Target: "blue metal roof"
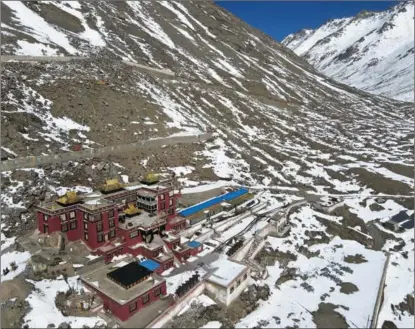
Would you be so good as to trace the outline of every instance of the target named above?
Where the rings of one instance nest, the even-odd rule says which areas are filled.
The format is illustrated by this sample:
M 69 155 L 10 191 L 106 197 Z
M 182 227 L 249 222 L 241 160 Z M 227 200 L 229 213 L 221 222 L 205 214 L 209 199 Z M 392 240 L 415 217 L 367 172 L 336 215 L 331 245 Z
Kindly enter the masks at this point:
M 196 248 L 201 246 L 201 243 L 197 241 L 191 241 L 187 242 L 187 245 L 192 248 Z
M 229 201 L 237 198 L 249 192 L 247 188 L 240 188 L 241 189 L 221 195 L 203 202 L 193 206 L 187 208 L 179 212 L 178 214 L 185 217 L 190 216 L 205 209 L 220 203 L 224 201 Z
M 147 259 L 147 260 L 140 262 L 139 265 L 146 268 L 151 271 L 153 271 L 157 270 L 160 266 L 160 264 L 155 261 L 151 259 Z

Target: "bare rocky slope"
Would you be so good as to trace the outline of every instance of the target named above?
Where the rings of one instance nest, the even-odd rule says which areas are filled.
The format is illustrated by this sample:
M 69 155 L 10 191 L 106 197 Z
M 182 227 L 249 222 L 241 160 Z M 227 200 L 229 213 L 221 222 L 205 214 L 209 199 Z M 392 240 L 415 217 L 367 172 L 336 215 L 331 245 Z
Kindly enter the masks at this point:
M 382 12 L 373 12 L 363 11 L 356 16 L 331 20 L 314 30 L 310 29 L 305 29 L 287 36 L 281 43 L 286 46 L 304 58 L 318 70 L 338 81 L 369 92 L 404 101 L 414 102 L 414 1 L 403 1 Z
M 293 194 L 301 195 L 305 190 L 323 193 L 366 193 L 411 194 L 413 189 L 413 110 L 411 104 L 372 95 L 336 82 L 320 73 L 305 60 L 259 31 L 249 26 L 210 1 L 162 2 L 151 1 L 113 2 L 24 2 L 1 2 L 2 28 L 2 55 L 61 56 L 84 56 L 88 59 L 64 62 L 50 61 L 11 61 L 2 63 L 2 111 L 1 115 L 2 159 L 68 151 L 72 143 L 81 143 L 86 147 L 120 144 L 179 133 L 196 133 L 213 128 L 216 137 L 213 142 L 137 150 L 131 153 L 42 167 L 37 169 L 2 173 L 2 231 L 8 238 L 34 228 L 33 206 L 40 200 L 45 200 L 73 185 L 80 191 L 88 191 L 103 180 L 121 173 L 129 175 L 131 181 L 147 170 L 165 171 L 169 168 L 184 167 L 189 181 L 208 181 L 229 178 L 238 183 L 253 186 L 277 186 L 279 201 Z M 143 70 L 127 65 L 124 60 L 175 72 L 174 77 Z M 397 200 L 401 207 L 408 207 L 407 201 Z M 400 304 L 401 298 L 390 303 Z

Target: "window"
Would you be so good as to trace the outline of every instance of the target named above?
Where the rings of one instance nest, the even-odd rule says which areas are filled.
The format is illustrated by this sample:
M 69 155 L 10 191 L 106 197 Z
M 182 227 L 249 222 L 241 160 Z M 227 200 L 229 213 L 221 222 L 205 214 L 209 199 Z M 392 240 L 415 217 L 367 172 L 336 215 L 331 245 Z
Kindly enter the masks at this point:
M 101 233 L 97 235 L 97 242 L 100 243 L 104 241 L 104 238 L 103 233 L 102 235 Z
M 172 189 L 170 192 L 169 190 L 169 196 L 172 197 L 174 192 Z
M 160 208 L 163 209 L 165 209 L 165 205 L 166 205 L 164 201 L 163 204 L 162 202 Z
M 88 217 L 88 213 L 84 213 L 83 216 L 84 219 L 87 220 L 88 220 L 89 216 Z
M 61 222 L 67 221 L 66 220 L 66 215 L 65 214 L 61 214 L 60 216 Z
M 165 195 L 163 194 L 160 195 L 160 200 L 164 200 L 165 199 Z
M 111 230 L 108 234 L 108 238 L 110 239 L 115 238 L 116 234 L 116 231 L 115 230 Z
M 87 231 L 88 229 L 88 225 L 85 221 L 84 223 L 84 230 Z
M 70 221 L 70 229 L 72 230 L 77 228 L 77 222 L 76 221 L 72 221 L 71 223 Z
M 85 241 L 88 241 L 88 234 L 86 233 L 85 232 L 84 237 Z
M 71 219 L 75 218 L 75 211 L 73 211 L 69 213 Z
M 47 223 L 49 216 L 48 215 L 44 215 L 44 221 L 46 221 Z
M 101 232 L 103 230 L 103 226 L 102 222 L 98 222 L 96 226 L 96 230 L 97 232 Z
M 148 294 L 142 297 L 142 303 L 145 304 L 149 302 L 149 295 Z
M 169 201 L 169 205 L 172 206 L 173 204 L 173 200 L 171 198 Z
M 237 287 L 240 286 L 241 282 L 239 279 L 237 282 Z
M 157 251 L 154 251 L 153 253 L 153 257 L 157 257 L 159 253 L 158 249 Z
M 61 225 L 61 231 L 63 232 L 67 232 L 68 230 L 68 225 L 69 224 L 65 223 Z
M 154 291 L 154 296 L 159 296 L 161 293 L 161 288 L 156 288 Z
M 95 221 L 99 221 L 102 220 L 102 214 L 100 213 L 101 214 L 96 214 L 94 217 Z
M 110 218 L 114 217 L 114 210 L 110 210 L 108 213 L 108 217 Z
M 137 308 L 137 303 L 136 301 L 130 304 L 129 305 L 129 311 L 130 313 L 134 312 Z
M 230 294 L 232 294 L 234 290 L 234 287 L 231 287 L 230 290 Z
M 246 273 L 243 278 L 244 278 L 245 281 L 247 278 L 247 273 Z
M 174 209 L 169 209 L 168 212 L 168 214 L 173 215 L 174 213 Z
M 115 220 L 114 219 L 110 219 L 109 222 L 109 226 L 110 228 L 115 227 Z
M 134 238 L 134 237 L 138 236 L 138 231 L 134 231 L 130 233 L 130 238 Z

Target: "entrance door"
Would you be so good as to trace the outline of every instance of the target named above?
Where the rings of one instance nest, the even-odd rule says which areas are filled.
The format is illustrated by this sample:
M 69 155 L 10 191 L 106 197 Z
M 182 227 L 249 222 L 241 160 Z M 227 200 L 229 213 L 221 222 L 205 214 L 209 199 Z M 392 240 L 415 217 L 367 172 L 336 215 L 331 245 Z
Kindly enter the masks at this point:
M 44 233 L 47 234 L 49 233 L 48 226 L 49 225 L 44 224 L 43 229 L 44 227 Z

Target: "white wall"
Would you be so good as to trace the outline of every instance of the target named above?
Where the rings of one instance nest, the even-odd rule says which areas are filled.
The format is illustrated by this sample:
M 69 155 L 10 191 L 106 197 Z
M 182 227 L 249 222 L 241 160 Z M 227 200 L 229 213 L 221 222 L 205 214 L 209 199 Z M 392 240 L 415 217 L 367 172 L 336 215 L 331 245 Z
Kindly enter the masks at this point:
M 225 304 L 227 304 L 227 292 L 226 288 L 223 287 L 207 281 L 205 285 L 207 291 L 214 295 L 217 300 Z
M 245 271 L 240 278 L 241 284 L 237 287 L 237 280 L 230 286 L 226 288 L 215 284 L 208 281 L 206 283 L 206 290 L 213 294 L 217 300 L 225 304 L 225 305 L 229 305 L 232 301 L 239 297 L 239 296 L 251 282 L 251 278 L 249 272 L 249 268 L 246 273 Z M 242 280 L 245 273 L 247 274 L 247 280 Z M 234 291 L 230 294 L 230 290 L 233 285 Z
M 231 295 L 230 293 L 230 286 L 228 289 L 228 295 L 226 305 L 228 305 L 234 300 L 239 297 L 239 296 L 251 282 L 251 278 L 248 272 L 248 276 L 247 279 L 241 282 L 240 286 L 236 287 L 236 282 L 233 283 L 233 285 L 235 288 L 235 289 Z M 240 278 L 243 279 L 243 278 L 244 277 Z

